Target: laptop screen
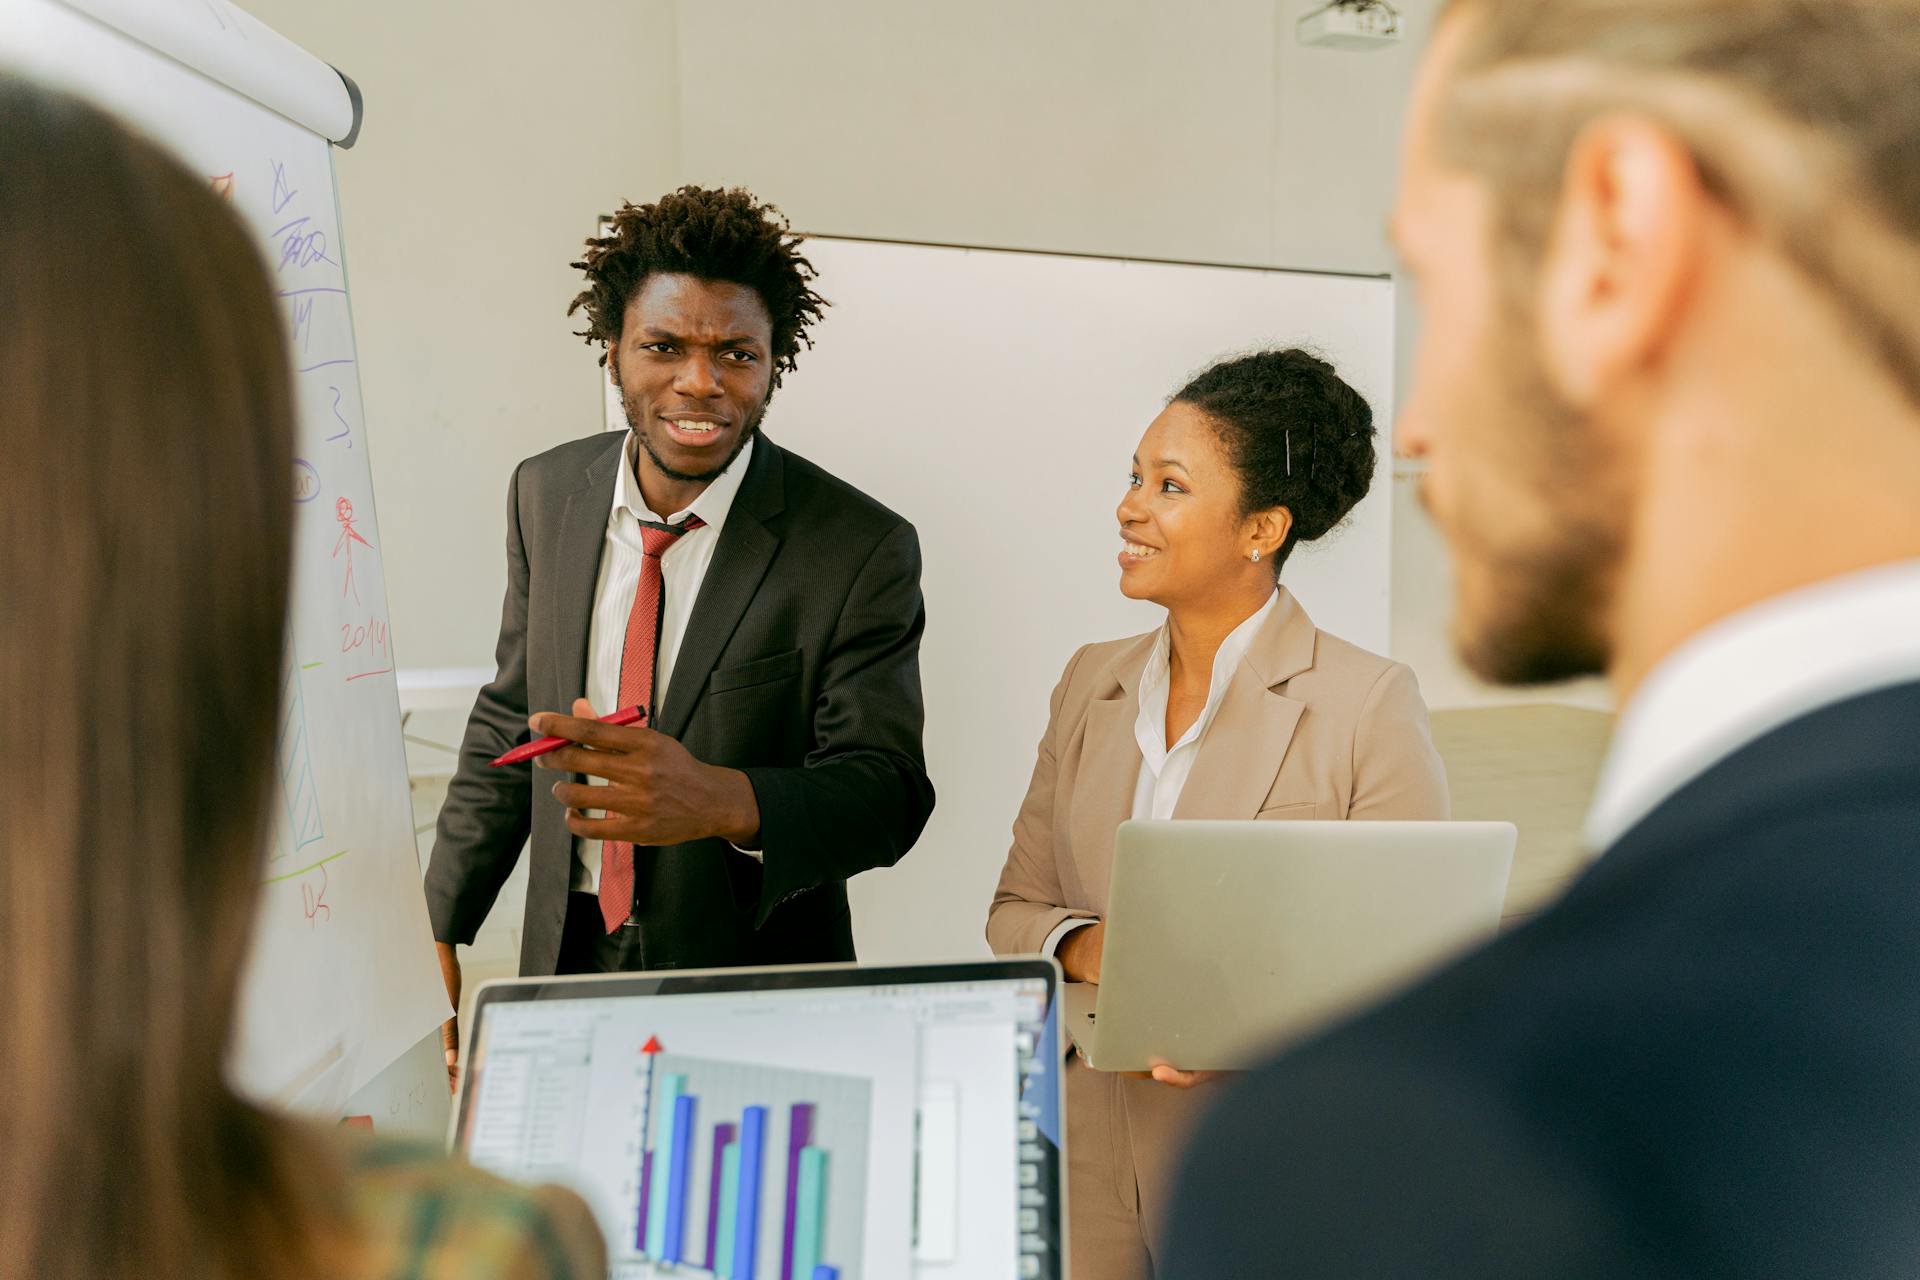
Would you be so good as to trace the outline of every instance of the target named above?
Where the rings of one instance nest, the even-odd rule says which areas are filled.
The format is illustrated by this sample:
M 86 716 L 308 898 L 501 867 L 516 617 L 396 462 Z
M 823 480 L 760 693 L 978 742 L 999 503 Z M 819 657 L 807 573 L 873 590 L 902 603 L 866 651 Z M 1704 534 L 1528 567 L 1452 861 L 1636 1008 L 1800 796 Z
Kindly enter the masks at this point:
M 590 1203 L 606 1235 L 614 1278 L 725 1276 L 729 1280 L 858 1280 L 1058 1277 L 1063 1269 L 1060 1073 L 1052 966 L 1046 962 L 1013 961 L 887 969 L 832 968 L 556 979 L 490 984 L 477 997 L 454 1145 L 478 1165 L 505 1176 L 570 1185 Z

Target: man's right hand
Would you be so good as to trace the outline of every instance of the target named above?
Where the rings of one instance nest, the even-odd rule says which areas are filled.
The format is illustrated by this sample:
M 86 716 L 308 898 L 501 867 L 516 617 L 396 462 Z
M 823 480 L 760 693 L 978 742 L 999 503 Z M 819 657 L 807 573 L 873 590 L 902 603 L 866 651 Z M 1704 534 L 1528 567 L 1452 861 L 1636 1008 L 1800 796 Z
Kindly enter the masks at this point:
M 450 1095 L 457 1090 L 459 1044 L 457 1018 L 461 994 L 461 971 L 456 949 L 454 944 L 435 941 L 444 983 L 455 1015 L 443 1023 L 442 1034 Z
M 1104 934 L 1104 922 L 1098 922 L 1091 925 L 1075 928 L 1061 939 L 1054 955 L 1068 981 L 1099 983 Z

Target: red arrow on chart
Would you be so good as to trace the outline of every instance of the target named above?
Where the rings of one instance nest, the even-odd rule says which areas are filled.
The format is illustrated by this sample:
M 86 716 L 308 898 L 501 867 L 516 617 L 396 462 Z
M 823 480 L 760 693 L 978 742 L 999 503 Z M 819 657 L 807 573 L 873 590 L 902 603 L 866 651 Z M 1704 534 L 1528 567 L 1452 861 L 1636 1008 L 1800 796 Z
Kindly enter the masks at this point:
M 641 1219 L 636 1223 L 636 1248 L 644 1250 L 646 1231 L 644 1207 L 649 1194 L 665 1194 L 649 1176 L 649 1168 L 652 1156 L 651 1129 L 654 1107 L 654 1070 L 656 1057 L 664 1051 L 656 1036 L 650 1036 L 640 1050 L 643 1061 L 642 1085 L 643 1101 L 640 1121 L 641 1177 L 642 1194 L 638 1199 L 643 1207 Z

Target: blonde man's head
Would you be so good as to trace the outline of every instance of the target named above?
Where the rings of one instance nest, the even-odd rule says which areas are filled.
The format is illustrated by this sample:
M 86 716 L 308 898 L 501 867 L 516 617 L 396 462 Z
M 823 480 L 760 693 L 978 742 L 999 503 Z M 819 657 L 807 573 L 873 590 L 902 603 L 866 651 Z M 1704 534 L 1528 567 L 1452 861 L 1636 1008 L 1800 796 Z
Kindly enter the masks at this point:
M 1523 282 L 1544 248 L 1567 156 L 1581 130 L 1608 113 L 1632 112 L 1659 121 L 1687 146 L 1707 191 L 1758 233 L 1775 243 L 1835 301 L 1916 403 L 1920 403 L 1920 4 L 1910 0 L 1451 0 L 1446 13 L 1470 20 L 1440 104 L 1434 137 L 1441 158 L 1486 177 L 1499 194 L 1503 256 Z
M 1495 681 L 1524 682 L 1606 671 L 1622 696 L 1694 632 L 1759 601 L 1857 569 L 1920 553 L 1920 0 L 1451 0 L 1412 93 L 1393 234 L 1422 301 L 1423 327 L 1395 444 L 1429 463 L 1422 496 L 1453 548 L 1457 574 L 1456 641 L 1470 666 Z

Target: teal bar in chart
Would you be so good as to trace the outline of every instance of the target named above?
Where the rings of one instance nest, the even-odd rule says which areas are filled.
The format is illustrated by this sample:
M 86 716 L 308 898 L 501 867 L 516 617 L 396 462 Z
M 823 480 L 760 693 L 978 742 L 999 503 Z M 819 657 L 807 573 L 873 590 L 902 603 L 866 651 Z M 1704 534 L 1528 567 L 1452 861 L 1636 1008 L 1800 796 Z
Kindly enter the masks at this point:
M 714 1256 L 710 1262 L 710 1270 L 723 1280 L 731 1280 L 733 1273 L 733 1260 L 737 1214 L 740 1150 L 738 1141 L 732 1141 L 724 1147 L 721 1163 L 719 1217 Z
M 788 1280 L 812 1280 L 819 1266 L 825 1215 L 825 1199 L 828 1152 L 821 1147 L 807 1146 L 799 1152 L 797 1188 L 797 1204 L 792 1268 Z
M 686 1090 L 687 1076 L 683 1072 L 663 1075 L 651 1123 L 654 1157 L 652 1161 L 655 1186 L 649 1199 L 645 1241 L 645 1254 L 658 1260 L 665 1256 L 669 1197 L 666 1192 L 664 1175 L 668 1172 L 668 1159 L 675 1148 L 675 1123 L 678 1099 Z

